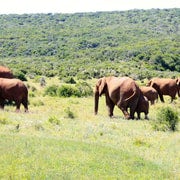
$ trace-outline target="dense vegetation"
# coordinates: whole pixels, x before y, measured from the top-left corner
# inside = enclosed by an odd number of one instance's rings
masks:
[[[159,102],[149,108],[149,121],[144,120],[136,121],[126,121],[121,112],[116,106],[114,112],[115,117],[111,119],[107,116],[105,97],[100,98],[98,115],[94,116],[93,110],[94,104],[92,96],[93,90],[92,88],[97,80],[95,79],[104,75],[127,75],[139,80],[143,79],[142,84],[146,82],[151,76],[167,76],[172,77],[179,76],[180,72],[179,26],[180,22],[180,9],[171,9],[163,10],[154,9],[150,10],[136,10],[120,12],[108,12],[65,14],[35,14],[13,15],[0,15],[0,64],[10,67],[18,78],[25,80],[29,91],[29,113],[22,113],[23,106],[20,113],[14,113],[15,107],[10,103],[5,106],[5,110],[0,112],[0,179],[120,179],[180,179],[180,160],[179,156],[180,142],[179,134],[180,126],[179,122],[180,102],[177,98],[172,105],[168,103],[170,97],[165,97],[165,103]]]
[[[129,75],[136,79],[148,78],[152,76],[175,76],[175,72],[180,72],[180,45],[179,37],[180,9],[166,9],[162,10],[156,9],[150,10],[136,10],[117,12],[75,13],[77,14],[34,14],[12,15],[0,15],[0,63],[11,67],[15,74],[36,75],[53,76],[58,75],[59,77],[76,76],[81,79],[85,79],[95,77],[112,74],[113,75]]]

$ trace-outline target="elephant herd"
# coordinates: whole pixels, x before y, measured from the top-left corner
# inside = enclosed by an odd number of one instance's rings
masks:
[[[180,98],[180,78],[175,79],[157,78],[153,78],[148,82],[147,86],[139,87],[135,81],[129,77],[123,77],[119,78],[112,76],[100,78],[97,82],[95,86],[94,97],[95,100],[94,105],[94,111],[96,115],[98,113],[98,109],[99,97],[105,93],[106,105],[108,109],[108,114],[111,118],[113,116],[113,112],[115,105],[120,108],[124,115],[126,119],[134,119],[135,111],[137,114],[137,118],[140,119],[140,113],[144,112],[146,120],[148,119],[149,107],[149,100],[153,105],[156,99],[157,100],[159,95],[161,101],[164,102],[163,95],[169,95],[171,98],[171,103],[175,99],[176,93]],[[21,80],[13,78],[13,75],[9,68],[4,67],[0,65],[0,108],[4,110],[4,105],[6,100],[10,101],[14,101],[16,106],[16,111],[20,111],[20,105],[23,104],[26,113],[28,110],[28,90],[24,83]],[[127,111],[130,110],[130,112]]]
[[[123,77],[119,78],[117,77],[112,76],[108,77],[104,77],[99,79],[96,84],[94,94],[94,101],[95,99],[94,106],[94,111],[96,115],[98,112],[98,107],[99,97],[103,94],[105,94],[106,104],[106,105],[108,109],[108,114],[111,118],[113,116],[113,112],[115,105],[123,112],[125,118],[128,119],[134,119],[134,115],[136,112],[139,120],[140,118],[140,112],[144,112],[146,120],[147,118],[148,120],[147,114],[148,116],[149,108],[149,101],[150,101],[152,105],[158,97],[159,96],[161,101],[164,102],[163,94],[164,95],[169,95],[171,98],[171,102],[175,99],[176,93],[180,98],[180,78],[175,79],[165,78],[153,78],[148,82],[147,86],[139,87],[136,82],[132,79],[128,77]],[[130,112],[127,112],[129,108]]]

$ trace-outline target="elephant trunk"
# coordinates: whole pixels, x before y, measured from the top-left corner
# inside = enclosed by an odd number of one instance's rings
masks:
[[[99,97],[99,92],[97,90],[94,95],[95,105],[94,111],[95,115],[98,113],[98,109]]]

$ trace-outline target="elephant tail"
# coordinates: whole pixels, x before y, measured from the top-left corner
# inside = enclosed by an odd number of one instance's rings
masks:
[[[124,100],[126,101],[124,102],[128,102],[128,101],[133,99],[133,98],[137,96],[138,92],[137,94],[137,91],[134,91],[132,95]],[[139,94],[138,97],[139,99]]]

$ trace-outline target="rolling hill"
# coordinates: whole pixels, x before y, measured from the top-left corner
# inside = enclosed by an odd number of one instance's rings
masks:
[[[50,76],[76,76],[79,78],[85,78],[99,77],[105,75],[129,75],[136,79],[148,78],[152,76],[173,76],[180,71],[180,48],[179,39],[180,9],[152,9],[150,10],[138,10],[107,12],[86,13],[64,14],[28,14],[18,15],[14,14],[6,15],[0,15],[0,63],[11,67],[16,74],[23,73],[26,75],[30,74]]]

